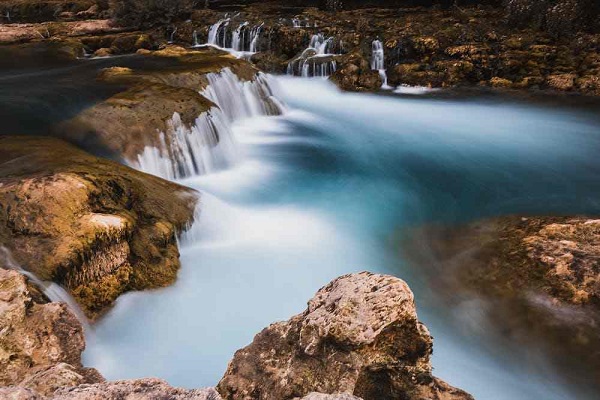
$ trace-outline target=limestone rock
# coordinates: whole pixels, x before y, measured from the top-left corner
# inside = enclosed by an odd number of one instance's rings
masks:
[[[3,136],[0,140],[0,238],[10,250],[17,263],[43,280],[54,281],[69,290],[90,318],[95,317],[125,291],[164,286],[174,282],[179,265],[179,254],[175,237],[191,223],[195,211],[196,192],[110,161],[91,156],[57,139],[45,138]],[[51,307],[63,307],[57,304]]]
[[[454,399],[471,399],[470,395],[449,386],[431,375],[430,357],[432,350],[432,339],[425,326],[418,321],[412,292],[402,280],[394,277],[364,272],[342,276],[321,289],[309,302],[307,310],[285,322],[275,323],[258,334],[250,345],[236,353],[218,387],[219,392],[227,399],[246,400],[282,400],[305,396],[312,392],[353,394],[366,400],[402,398],[411,399],[435,398]]]
[[[160,400],[164,399],[175,400],[220,400],[221,398],[214,388],[188,390],[169,386],[164,380],[148,378],[144,379],[119,381],[89,385],[81,385],[77,387],[64,388],[57,390],[51,400]]]
[[[86,373],[81,365],[80,356],[85,346],[82,325],[64,303],[47,303],[29,285],[26,278],[18,272],[0,268],[0,386],[22,384],[33,389],[48,392],[48,385],[76,384],[87,381]],[[16,391],[23,398],[25,391]]]

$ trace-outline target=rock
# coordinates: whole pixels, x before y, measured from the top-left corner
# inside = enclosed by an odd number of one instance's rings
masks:
[[[0,387],[0,398],[8,400],[47,400],[47,398],[41,395],[30,389],[28,389],[21,387],[12,386],[8,387]]]
[[[89,385],[81,385],[77,387],[68,387],[57,390],[51,400],[136,400],[140,399],[157,400],[161,399],[178,400],[221,400],[220,396],[213,388],[201,389],[190,389],[192,390],[171,387],[164,380],[149,378],[144,379],[119,381]]]
[[[600,321],[600,221],[593,217],[554,217],[506,216],[478,221],[462,226],[424,229],[424,233],[414,232],[410,235],[426,253],[414,261],[423,268],[441,301],[450,302],[453,309],[462,310],[476,304],[479,311],[476,318],[457,310],[456,318],[464,317],[465,327],[476,333],[482,324],[490,324],[494,332],[502,332],[502,338],[535,354],[544,354],[550,367],[557,368],[571,384],[599,390],[600,358],[596,350],[600,345],[600,333],[597,328]]]
[[[28,374],[19,384],[19,386],[31,389],[40,394],[48,396],[52,395],[58,388],[64,387],[77,386],[86,382],[86,378],[76,368],[69,364],[63,363],[59,363],[48,367],[47,366],[32,369]]]
[[[309,302],[307,310],[285,322],[275,323],[258,334],[250,345],[236,352],[217,388],[224,398],[240,400],[261,399],[282,400],[305,396],[312,392],[353,394],[366,400],[390,398],[421,399],[425,398],[468,399],[473,397],[458,389],[452,388],[431,375],[430,357],[432,350],[432,339],[425,326],[418,321],[412,293],[404,281],[394,277],[364,272],[342,276],[321,289]]]
[[[489,83],[492,87],[499,88],[508,88],[512,86],[514,84],[510,80],[498,77],[492,77],[494,78],[490,79]]]
[[[26,278],[18,272],[0,268],[0,325],[2,329],[0,335],[0,387],[20,384],[45,393],[52,392],[51,387],[93,381],[99,376],[88,372],[82,367],[80,358],[85,345],[82,326],[72,312],[63,303],[49,303],[34,289],[30,286]],[[17,390],[12,393],[17,398],[27,398],[29,392],[25,390]]]
[[[575,74],[568,73],[570,74],[560,74],[552,75],[548,76],[547,81],[548,85],[552,88],[563,91],[569,91],[573,89],[575,85],[575,81],[577,77]]]
[[[76,143],[84,143],[92,136],[103,146],[116,157],[122,159],[131,165],[138,165],[138,155],[143,153],[147,146],[158,148],[171,145],[171,138],[180,125],[188,129],[195,124],[198,117],[210,111],[216,105],[199,93],[208,85],[207,74],[220,72],[227,68],[234,72],[240,80],[247,81],[256,79],[258,71],[247,61],[237,59],[224,52],[212,50],[195,51],[176,46],[168,46],[158,51],[149,51],[142,56],[160,59],[159,67],[143,69],[139,71],[121,67],[115,67],[104,70],[98,76],[99,80],[118,83],[127,88],[113,96],[84,110],[74,117],[61,123],[53,129],[55,134]]]
[[[107,57],[112,55],[111,49],[109,48],[101,48],[97,50],[93,53],[94,58],[95,57]]]
[[[89,317],[94,318],[125,291],[166,286],[174,282],[179,265],[179,254],[175,237],[193,221],[197,194],[191,190],[118,164],[89,155],[57,139],[45,138],[2,136],[0,142],[0,239],[9,249],[18,263],[41,279],[55,281],[70,291]],[[28,162],[13,162],[24,159]]]
[[[341,393],[339,394],[325,394],[313,392],[301,398],[300,400],[363,400],[358,397],[348,394]]]

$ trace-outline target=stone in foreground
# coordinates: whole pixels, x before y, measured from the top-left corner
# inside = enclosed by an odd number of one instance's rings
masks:
[[[307,310],[287,321],[273,324],[258,334],[250,345],[236,353],[217,389],[224,398],[239,400],[279,400],[300,398],[314,392],[351,394],[366,400],[401,399],[473,399],[470,395],[432,376],[430,357],[433,345],[431,336],[425,326],[418,321],[413,294],[405,282],[395,277],[361,272],[340,277],[318,291],[315,297],[309,301]]]

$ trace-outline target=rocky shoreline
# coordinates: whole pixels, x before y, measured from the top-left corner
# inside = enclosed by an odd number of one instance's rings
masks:
[[[600,37],[595,27],[578,30],[575,24],[567,25],[568,15],[555,15],[564,28],[559,36],[553,32],[552,18],[548,16],[544,30],[517,12],[531,6],[501,8],[488,5],[442,8],[405,7],[384,5],[380,8],[328,11],[312,7],[310,2],[300,2],[292,7],[284,7],[277,1],[234,4],[219,2],[206,8],[189,9],[185,22],[175,18],[169,23],[126,25],[128,19],[116,18],[117,22],[99,18],[118,14],[117,10],[96,7],[78,16],[57,14],[50,22],[30,23],[38,17],[21,12],[21,19],[29,24],[0,24],[0,44],[64,40],[78,43],[82,54],[105,56],[132,53],[138,50],[155,50],[173,42],[186,46],[214,42],[220,46],[248,52],[256,66],[265,72],[302,74],[331,76],[331,80],[344,90],[359,91],[378,91],[384,82],[391,87],[414,86],[433,88],[468,87],[487,87],[499,89],[535,90],[600,96]],[[315,35],[321,35],[320,49],[310,48]],[[381,55],[380,63],[376,66],[374,52],[375,40]],[[33,6],[37,0],[28,0]]]
[[[0,378],[0,395],[17,400],[112,399],[156,398],[208,400],[229,399],[362,399],[367,400],[403,398],[410,399],[473,399],[470,395],[432,376],[430,358],[433,348],[432,338],[424,325],[418,321],[412,292],[401,279],[364,272],[340,277],[318,291],[314,298],[309,301],[307,310],[286,322],[275,323],[257,335],[251,345],[237,352],[222,380],[216,388],[189,390],[173,388],[159,379],[143,379],[126,381],[106,382],[96,370],[82,367],[81,354],[85,346],[82,326],[64,303],[51,303],[19,273],[0,268],[0,319],[4,328],[0,339],[2,374]]]
[[[64,287],[91,320],[101,317],[124,292],[164,287],[175,282],[180,265],[177,239],[193,222],[202,200],[197,192],[166,180],[203,173],[214,166],[186,148],[192,135],[202,148],[214,149],[226,142],[227,124],[235,120],[233,106],[220,104],[215,88],[217,77],[238,88],[239,98],[249,92],[261,101],[264,116],[281,112],[260,72],[326,75],[342,89],[350,91],[379,91],[384,83],[432,88],[477,87],[600,95],[600,34],[581,30],[566,38],[554,37],[550,31],[506,24],[505,11],[497,7],[362,9],[327,11],[302,5],[282,9],[277,2],[240,4],[232,16],[230,3],[216,9],[192,9],[187,20],[175,18],[170,23],[129,26],[108,19],[112,11],[91,1],[46,3],[8,1],[7,23],[0,24],[0,45],[26,52],[34,46],[50,47],[66,64],[87,56],[92,59],[128,54],[142,61],[138,64],[118,64],[102,69],[96,82],[110,88],[110,95],[83,108],[50,128],[53,137],[0,136],[0,239],[3,251],[23,270]],[[434,340],[417,317],[413,294],[402,280],[389,276],[361,273],[342,276],[319,290],[304,312],[263,329],[250,345],[235,353],[222,380],[213,389],[177,389],[156,378],[106,383],[98,371],[82,366],[81,354],[85,346],[83,327],[66,304],[53,302],[7,260],[0,260],[0,396],[13,399],[132,399],[136,398],[305,400],[472,399],[470,395],[433,376],[430,359]],[[527,316],[514,320],[496,314],[499,327],[509,326],[518,340],[541,341],[539,331],[550,332],[542,346],[563,345],[556,358],[575,350],[586,365],[597,365],[600,282],[599,220],[582,217],[506,217],[435,234],[436,250],[447,260],[473,243],[483,243],[471,261],[462,260],[451,280],[442,280],[441,287],[517,307]],[[210,35],[221,35],[223,47],[231,47],[236,33],[239,58],[214,47],[188,48],[211,40]],[[89,141],[97,142],[114,161],[81,151]],[[144,169],[147,158],[164,167],[158,171]],[[382,55],[380,68],[372,63],[376,50]],[[219,28],[219,21],[227,20],[227,28]],[[198,126],[211,129],[207,136]],[[526,323],[535,319],[532,330]]]

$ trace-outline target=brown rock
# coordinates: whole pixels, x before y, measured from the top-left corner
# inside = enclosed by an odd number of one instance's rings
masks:
[[[325,394],[313,392],[303,397],[299,400],[363,400],[358,397],[348,394],[341,393],[339,394]]]
[[[97,50],[93,53],[94,57],[107,57],[111,55],[112,55],[111,49],[109,48],[101,48]]]
[[[569,91],[573,89],[575,85],[575,79],[578,77],[574,74],[569,74],[560,74],[552,75],[548,76],[547,80],[547,84],[552,88],[563,91]]]
[[[55,384],[68,383],[78,383],[86,381],[80,359],[81,354],[85,346],[82,326],[65,304],[60,303],[47,303],[32,291],[25,277],[17,272],[0,268],[0,325],[2,329],[0,336],[0,386],[17,385],[22,382],[34,389],[45,389],[53,385],[49,376],[60,377]],[[23,398],[25,390],[14,392]],[[27,376],[33,372],[34,376]]]
[[[90,317],[95,317],[125,291],[164,286],[173,283],[180,263],[175,236],[189,225],[193,218],[196,199],[195,192],[153,176],[147,175],[114,162],[93,157],[57,139],[5,136],[0,138],[0,181],[0,237],[20,265],[44,280],[53,280],[69,290]],[[27,163],[12,162],[27,158]]]
[[[305,396],[312,392],[353,394],[367,400],[390,398],[420,399],[427,398],[472,399],[466,393],[448,386],[431,375],[430,355],[432,350],[432,340],[426,328],[417,319],[413,295],[406,283],[397,278],[364,272],[342,276],[318,291],[315,297],[309,301],[307,310],[285,322],[276,323],[265,329],[255,337],[253,343],[236,353],[218,387],[219,392],[227,399],[246,400],[254,399],[269,400],[282,400]]]
[[[68,387],[57,390],[51,400],[136,400],[140,399],[151,400],[160,400],[164,399],[175,400],[220,400],[221,398],[214,388],[200,389],[184,389],[171,387],[165,381],[151,378],[144,379],[119,381],[89,385],[81,385],[77,387]]]

